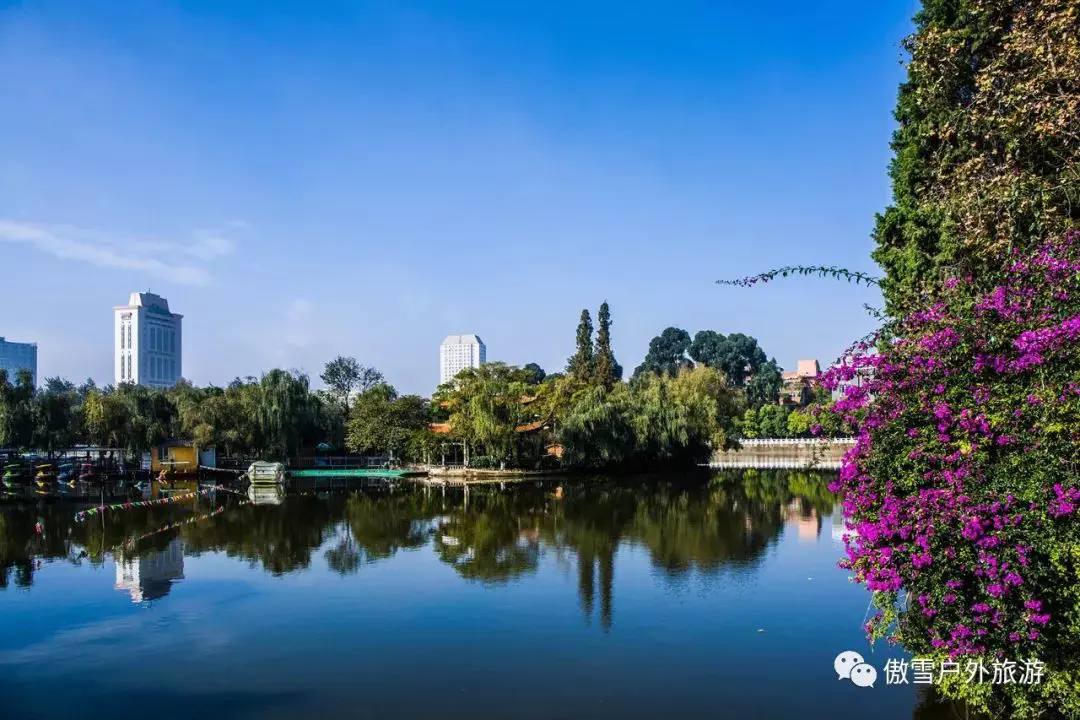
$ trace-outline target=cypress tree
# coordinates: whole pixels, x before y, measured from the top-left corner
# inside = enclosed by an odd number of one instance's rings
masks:
[[[593,328],[590,312],[583,308],[577,330],[575,354],[568,360],[567,372],[583,379],[592,377],[594,370],[593,340],[592,342]]]
[[[1080,219],[1080,136],[1075,129],[1080,112],[1080,4],[1075,0],[926,0],[915,18],[916,32],[902,43],[910,58],[894,114],[899,124],[891,143],[895,155],[890,167],[894,198],[891,206],[876,219],[874,259],[887,271],[882,286],[890,313],[900,313],[924,292],[932,293],[946,268],[966,274],[1000,263],[1008,250],[1030,246],[1058,234]]]
[[[595,352],[595,377],[597,384],[610,388],[621,379],[622,370],[616,361],[611,346],[611,338],[610,334],[611,322],[609,304],[605,300],[600,307],[598,314],[598,325]]]

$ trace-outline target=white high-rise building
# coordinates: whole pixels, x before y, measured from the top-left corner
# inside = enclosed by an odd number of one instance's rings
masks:
[[[449,382],[462,370],[466,368],[474,368],[486,362],[486,347],[478,335],[470,334],[468,335],[453,335],[447,336],[440,347],[440,385]]]
[[[131,293],[128,305],[114,307],[114,375],[116,384],[131,383],[160,388],[166,388],[174,385],[182,378],[182,315],[170,312],[167,300],[154,293]]]

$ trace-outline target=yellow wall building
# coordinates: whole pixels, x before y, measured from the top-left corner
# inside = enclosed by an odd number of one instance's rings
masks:
[[[194,474],[198,472],[198,454],[196,448],[190,444],[176,443],[168,443],[162,446],[153,448],[151,452],[151,471],[156,474],[167,468],[173,475]]]

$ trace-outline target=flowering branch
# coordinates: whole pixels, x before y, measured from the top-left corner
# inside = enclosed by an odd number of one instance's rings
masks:
[[[733,280],[718,280],[716,284],[748,287],[761,282],[767,282],[777,278],[798,275],[806,276],[814,275],[836,279],[844,279],[857,284],[861,283],[870,286],[880,285],[880,279],[858,271],[853,271],[833,266],[786,266],[756,275]]]

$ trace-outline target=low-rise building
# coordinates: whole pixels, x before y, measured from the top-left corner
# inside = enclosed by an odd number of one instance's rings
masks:
[[[816,359],[800,359],[797,364],[796,370],[782,372],[783,385],[781,393],[781,401],[786,404],[803,406],[809,402],[820,381],[821,374],[820,365]]]
[[[164,442],[159,446],[151,449],[150,458],[150,471],[155,474],[167,470],[173,475],[188,475],[197,473],[200,461],[208,456],[207,450],[200,453],[190,441],[171,439]]]

